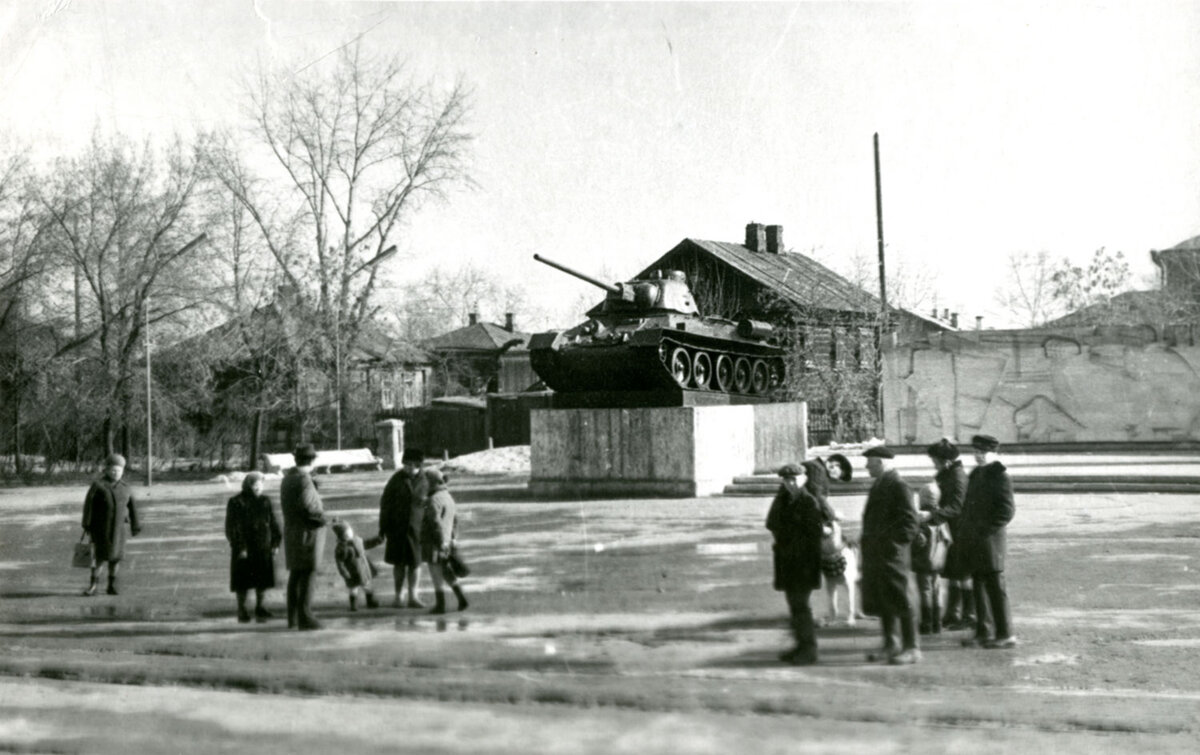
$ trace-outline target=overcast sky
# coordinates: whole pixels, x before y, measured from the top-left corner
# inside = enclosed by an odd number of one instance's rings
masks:
[[[935,270],[937,305],[1000,324],[991,295],[1008,252],[1043,250],[1085,261],[1097,247],[1124,250],[1140,276],[1151,273],[1148,251],[1172,246],[1200,231],[1200,3],[717,3],[515,4],[485,3],[101,2],[0,0],[0,127],[46,156],[78,149],[96,127],[154,136],[227,124],[238,118],[239,78],[262,62],[301,66],[361,35],[369,46],[407,56],[416,73],[449,81],[461,74],[474,90],[474,174],[479,189],[423,211],[398,245],[408,254],[390,273],[399,278],[473,259],[507,281],[527,279],[549,307],[578,298],[582,287],[531,260],[534,252],[586,269],[629,276],[686,237],[740,242],[747,221],[783,224],[786,245],[829,262],[875,253],[872,133],[880,133],[889,266]]]

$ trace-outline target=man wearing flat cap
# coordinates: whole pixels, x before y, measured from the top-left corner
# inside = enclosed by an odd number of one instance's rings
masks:
[[[894,468],[894,453],[884,445],[865,450],[868,472],[874,481],[864,508],[860,541],[862,561],[864,611],[880,616],[883,639],[882,651],[869,653],[868,660],[875,661],[883,660],[896,665],[913,664],[921,659],[917,636],[917,618],[914,604],[915,590],[911,568],[911,546],[919,531],[918,518],[908,486]]]
[[[795,644],[794,648],[779,655],[783,662],[797,665],[810,665],[817,662],[818,651],[810,600],[811,592],[821,585],[821,542],[824,526],[829,523],[829,517],[818,501],[805,487],[808,463],[804,466],[789,463],[778,470],[782,482],[768,512],[766,527],[773,535],[774,589],[784,592],[789,609]]]
[[[972,444],[976,466],[969,475],[958,535],[962,544],[963,566],[972,578],[976,612],[975,635],[963,641],[964,646],[1006,649],[1016,647],[1017,641],[1012,632],[1010,611],[1004,577],[1006,546],[1006,527],[1016,513],[1011,478],[997,454],[1000,443],[993,436],[980,434],[972,437]]]
[[[317,454],[313,445],[305,443],[297,447],[293,454],[296,465],[286,472],[281,483],[280,496],[283,519],[285,559],[289,575],[287,587],[287,603],[288,627],[303,630],[319,630],[322,626],[312,613],[312,602],[314,587],[314,576],[319,570],[324,549],[326,519],[321,499],[312,476],[312,468]]]
[[[89,584],[82,595],[93,596],[97,590],[99,566],[107,563],[108,577],[107,594],[118,595],[117,572],[123,553],[126,537],[125,523],[129,523],[132,536],[137,536],[140,532],[137,510],[131,489],[123,479],[126,462],[122,455],[113,452],[105,459],[103,476],[91,484],[85,498],[82,519],[82,528],[90,535],[92,544],[92,558]]]

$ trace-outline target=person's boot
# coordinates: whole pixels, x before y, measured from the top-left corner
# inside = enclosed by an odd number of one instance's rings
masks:
[[[458,611],[463,611],[467,609],[469,605],[468,601],[460,585],[456,583],[451,585],[451,588],[458,602]]]
[[[109,595],[118,595],[117,582],[116,576],[110,572],[108,580],[107,593]]]
[[[424,608],[425,604],[416,597],[415,594],[410,594],[407,600],[407,608]]]
[[[274,617],[273,613],[264,607],[260,596],[256,603],[254,615],[257,622],[261,623],[265,622]]]
[[[435,605],[433,609],[431,609],[430,614],[445,614],[445,596],[444,591],[439,589],[435,591]]]
[[[95,595],[98,585],[98,581],[96,573],[93,571],[90,576],[89,586],[82,593],[83,596],[91,596]]]
[[[964,590],[962,594],[962,618],[961,622],[964,628],[974,628],[976,621],[976,609],[973,590]]]
[[[353,613],[357,611],[357,595],[355,592],[351,592],[349,596],[349,601],[350,609]]]
[[[251,621],[251,617],[243,601],[238,603],[237,610],[237,619],[239,623],[248,623]]]
[[[365,594],[366,607],[369,609],[375,609],[379,607],[379,603],[373,593],[368,591]]]

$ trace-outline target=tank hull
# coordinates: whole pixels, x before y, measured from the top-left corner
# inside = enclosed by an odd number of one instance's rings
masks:
[[[681,329],[648,328],[629,333],[626,340],[618,342],[596,342],[570,334],[548,333],[535,336],[530,345],[531,366],[547,386],[557,392],[664,391],[683,389],[733,394],[768,395],[783,381],[783,351],[776,346],[754,341],[687,332]]]

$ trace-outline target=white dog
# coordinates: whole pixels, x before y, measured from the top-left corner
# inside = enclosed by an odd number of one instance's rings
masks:
[[[863,615],[858,611],[857,586],[860,578],[857,545],[847,544],[843,538],[840,524],[836,521],[824,527],[824,535],[822,539],[822,579],[828,599],[829,609],[826,618],[819,623],[825,627],[838,618],[839,591],[844,591],[846,598],[846,622],[848,626],[855,626],[857,617]]]

